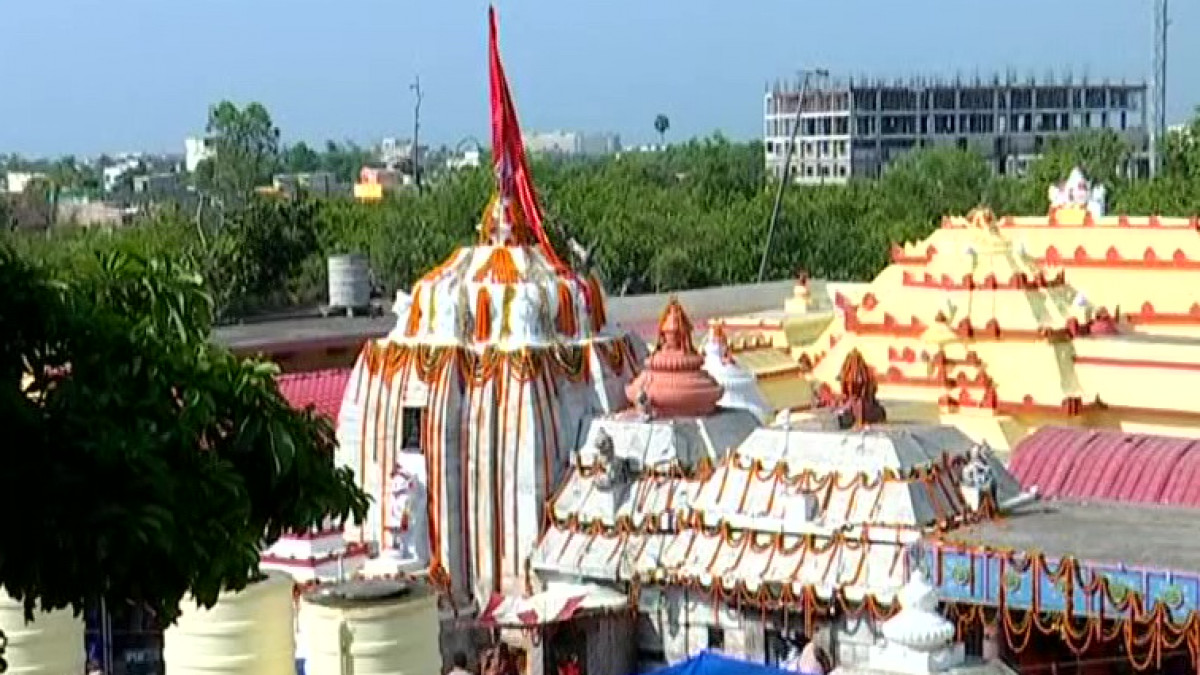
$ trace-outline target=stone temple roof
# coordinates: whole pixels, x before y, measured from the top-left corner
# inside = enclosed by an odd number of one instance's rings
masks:
[[[532,555],[532,565],[541,575],[583,576],[606,582],[638,577],[675,583],[811,586],[825,597],[838,590],[853,599],[871,595],[888,602],[905,582],[904,547],[928,534],[985,519],[964,495],[964,469],[975,443],[952,427],[885,425],[849,431],[818,431],[775,427],[754,429],[728,454],[681,450],[686,462],[622,463],[623,471],[611,471],[597,452],[580,453],[576,467],[551,502],[551,524]],[[985,455],[999,503],[1016,497],[1020,488],[994,457]],[[630,458],[628,442],[617,442],[616,457]],[[678,446],[715,447],[692,439]],[[608,420],[606,435],[621,431]],[[666,426],[645,432],[664,434]],[[702,438],[699,426],[691,439]],[[665,460],[665,449],[654,456]]]

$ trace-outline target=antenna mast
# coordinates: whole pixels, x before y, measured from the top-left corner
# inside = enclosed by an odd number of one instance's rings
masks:
[[[801,71],[801,85],[793,118],[785,153],[784,163],[777,188],[757,277],[759,283],[764,281],[767,270],[769,256],[782,206],[784,193],[790,181],[791,167],[802,120],[802,115],[810,86],[810,80],[815,77],[825,80],[830,75],[826,69],[809,69]]]
[[[420,161],[420,151],[419,138],[421,105],[423,98],[423,94],[420,83],[419,74],[410,88],[415,94],[414,127],[411,160],[414,175],[414,179],[418,192],[423,192],[423,182]]]
[[[1151,177],[1157,176],[1161,169],[1161,145],[1166,141],[1166,109],[1168,29],[1169,25],[1168,10],[1168,0],[1152,0],[1154,16],[1154,55],[1151,100],[1152,117],[1150,127],[1150,145],[1149,152]]]

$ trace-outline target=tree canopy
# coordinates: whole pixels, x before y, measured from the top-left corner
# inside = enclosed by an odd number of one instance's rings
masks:
[[[223,321],[293,305],[315,305],[326,299],[325,257],[333,253],[366,252],[377,281],[390,290],[405,288],[459,245],[474,240],[476,223],[492,188],[491,171],[486,167],[448,172],[422,192],[400,190],[380,203],[361,204],[345,198],[288,201],[253,199],[222,209],[221,227],[197,227],[192,213],[160,210],[132,227],[102,234],[58,227],[48,236],[17,236],[12,241],[26,255],[70,267],[101,252],[117,250],[196,260]],[[533,158],[533,171],[553,238],[571,237],[596,251],[593,261],[613,294],[664,291],[754,281],[773,198],[761,143],[734,143],[717,135],[671,146],[660,152],[633,152],[602,159]],[[904,154],[877,180],[852,180],[846,185],[794,186],[787,191],[767,271],[768,278],[785,278],[800,268],[817,277],[868,281],[886,264],[890,244],[927,236],[945,214],[963,213],[982,203],[1001,213],[1045,213],[1047,184],[1063,180],[1075,164],[1108,187],[1111,211],[1188,215],[1200,210],[1200,120],[1182,133],[1174,133],[1165,141],[1165,172],[1156,180],[1132,179],[1125,169],[1131,151],[1114,131],[1098,131],[1052,142],[1024,176],[996,176],[982,157],[956,148],[925,148]],[[278,150],[276,130],[265,108],[220,104],[213,108],[213,127],[225,139],[257,139],[244,150],[222,154],[219,140],[214,163],[234,156],[275,157],[274,167],[286,170],[328,170],[348,181],[371,155],[353,144],[328,142],[321,149],[300,143]],[[265,182],[270,172],[243,169],[229,171]]]
[[[255,579],[261,547],[286,531],[318,526],[326,517],[361,520],[368,502],[348,469],[333,466],[335,438],[331,424],[311,411],[295,411],[278,391],[273,364],[239,359],[209,341],[212,303],[201,277],[183,262],[114,250],[85,260],[80,267],[45,269],[0,246],[0,334],[0,417],[13,443],[0,479],[0,506],[14,516],[0,532],[0,584],[28,608],[76,608],[100,599],[145,604],[165,623],[177,616],[181,599],[189,592],[209,606],[223,589],[240,589]]]

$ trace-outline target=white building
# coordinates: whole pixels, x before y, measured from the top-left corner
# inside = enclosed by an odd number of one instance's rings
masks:
[[[1027,80],[1008,75],[986,79],[945,80],[916,77],[904,80],[846,79],[808,87],[791,162],[790,178],[802,184],[843,183],[853,177],[878,177],[897,157],[915,148],[950,146],[974,150],[986,157],[998,174],[1021,174],[1051,140],[1086,130],[1112,130],[1136,148],[1131,169],[1138,173],[1147,163],[1149,136],[1147,129],[1146,85],[1080,80]],[[764,147],[766,168],[772,176],[781,176],[802,87],[794,83],[778,83],[764,93]]]
[[[139,170],[143,168],[143,163],[140,157],[134,156],[126,156],[118,160],[113,164],[102,169],[103,188],[105,192],[110,192],[114,190],[122,177],[131,172]]]
[[[558,131],[531,133],[523,136],[527,152],[566,156],[600,156],[616,154],[622,149],[618,134],[606,133],[593,133]]]
[[[11,194],[19,194],[24,192],[29,183],[35,180],[47,178],[45,174],[37,172],[10,171],[6,173],[5,182],[7,192]]]
[[[188,173],[194,172],[199,164],[201,162],[212,157],[215,153],[210,139],[206,137],[190,137],[185,139],[185,168]]]

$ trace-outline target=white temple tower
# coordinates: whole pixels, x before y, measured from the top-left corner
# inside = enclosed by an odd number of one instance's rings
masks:
[[[545,523],[545,506],[592,418],[627,406],[623,387],[633,378],[643,355],[642,345],[608,325],[603,292],[596,278],[575,272],[560,260],[542,228],[541,215],[526,165],[515,115],[498,56],[493,21],[491,66],[493,143],[498,191],[483,215],[478,245],[461,248],[416,283],[408,300],[397,302],[398,326],[388,337],[367,344],[355,365],[339,419],[339,464],[351,468],[373,500],[365,525],[347,527],[347,538],[368,544],[386,560],[408,569],[428,566],[431,578],[446,589],[459,609],[478,608],[494,595],[524,595],[532,589],[528,561]]]

